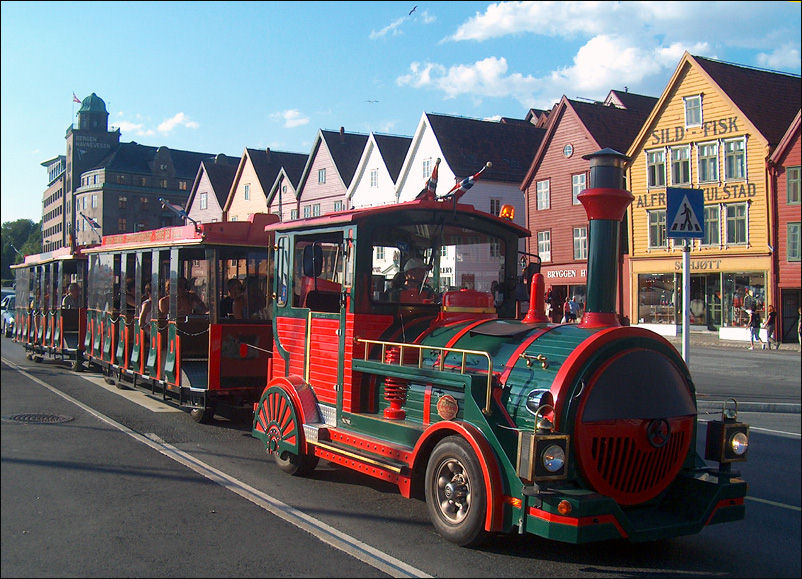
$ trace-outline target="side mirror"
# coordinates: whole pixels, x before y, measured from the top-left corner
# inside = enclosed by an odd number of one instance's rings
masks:
[[[303,275],[309,277],[315,278],[320,276],[322,272],[323,258],[322,248],[317,243],[304,247],[303,254]]]

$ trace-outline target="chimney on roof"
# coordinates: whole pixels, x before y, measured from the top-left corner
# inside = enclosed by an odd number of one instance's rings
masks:
[[[267,146],[266,151],[267,161],[270,162],[271,154],[270,148],[268,147]]]
[[[340,139],[341,143],[344,143],[345,141],[345,136],[344,138],[345,133],[344,128],[342,125],[340,128],[339,134],[340,132]]]

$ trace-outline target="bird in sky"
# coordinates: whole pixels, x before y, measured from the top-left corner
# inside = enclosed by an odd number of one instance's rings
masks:
[[[417,8],[417,5],[415,5],[410,11],[408,14],[408,15],[412,15],[413,11],[414,13]]]
[[[371,103],[377,103],[380,101],[376,100],[367,100],[364,102]]]

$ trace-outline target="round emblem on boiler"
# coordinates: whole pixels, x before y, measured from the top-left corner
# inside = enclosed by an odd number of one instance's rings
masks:
[[[670,426],[666,419],[654,419],[647,425],[647,439],[652,446],[656,448],[661,448],[667,443],[670,437]]]
[[[437,412],[440,417],[445,420],[452,420],[457,415],[458,409],[458,404],[454,397],[450,395],[445,395],[440,397],[436,406]]]

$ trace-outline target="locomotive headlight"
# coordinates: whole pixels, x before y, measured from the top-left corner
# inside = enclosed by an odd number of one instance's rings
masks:
[[[730,446],[732,453],[738,456],[744,455],[747,451],[749,443],[748,438],[745,432],[737,431],[730,439]]]
[[[559,471],[564,467],[565,461],[565,453],[562,447],[553,443],[545,449],[541,456],[541,460],[544,468],[550,473],[555,473]]]

